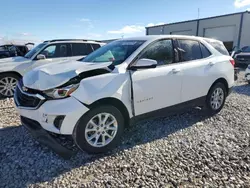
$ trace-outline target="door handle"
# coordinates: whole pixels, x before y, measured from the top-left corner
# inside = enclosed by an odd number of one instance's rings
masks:
[[[172,72],[175,74],[180,72],[182,70],[178,69],[172,69]]]
[[[210,67],[211,66],[215,65],[215,63],[213,62],[209,62]]]

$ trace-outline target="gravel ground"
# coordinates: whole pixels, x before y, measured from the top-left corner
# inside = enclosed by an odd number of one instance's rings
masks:
[[[218,115],[211,117],[207,117],[202,111],[197,109],[184,113],[173,116],[146,121],[137,124],[126,130],[121,146],[110,153],[103,155],[90,155],[80,152],[70,160],[67,161],[62,159],[45,147],[36,142],[32,138],[22,126],[18,126],[20,123],[13,105],[13,100],[0,100],[1,122],[0,127],[14,127],[0,129],[0,187],[122,187],[250,187],[250,99],[250,86],[243,81],[243,74],[242,72],[233,92],[228,98],[224,108]]]

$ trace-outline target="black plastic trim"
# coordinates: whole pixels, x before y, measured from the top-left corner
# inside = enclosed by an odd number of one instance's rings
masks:
[[[26,127],[34,138],[40,143],[47,146],[60,156],[65,159],[69,159],[76,154],[72,151],[68,149],[60,144],[45,130],[44,130],[38,122],[34,120],[21,116],[21,121],[22,125]]]
[[[233,89],[233,87],[230,87],[228,90],[227,96],[231,94]]]
[[[199,98],[185,102],[175,105],[164,108],[150,112],[136,116],[132,118],[131,117],[130,124],[134,124],[136,122],[147,119],[158,117],[162,117],[172,115],[177,113],[181,111],[192,107],[203,106],[205,105],[206,100],[206,96],[204,96]]]

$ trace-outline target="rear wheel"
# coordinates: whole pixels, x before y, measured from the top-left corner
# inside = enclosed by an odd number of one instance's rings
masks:
[[[222,83],[218,82],[213,86],[212,87],[209,92],[206,98],[206,102],[207,110],[210,114],[215,114],[219,112],[220,112],[224,105],[227,94],[225,85]]]
[[[106,105],[98,107],[92,109],[80,119],[74,130],[73,137],[76,143],[80,149],[85,151],[89,153],[101,153],[106,152],[115,147],[119,143],[121,135],[122,135],[124,127],[124,119],[121,113],[117,108],[113,106]]]
[[[1,75],[0,76],[0,96],[3,97],[13,97],[15,88],[19,79],[20,79],[20,76],[19,76],[15,74],[3,74]]]

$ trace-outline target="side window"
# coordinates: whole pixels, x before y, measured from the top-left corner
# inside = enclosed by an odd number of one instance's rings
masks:
[[[16,47],[12,45],[13,46],[9,46],[9,49],[8,47],[9,51],[16,51]]]
[[[55,57],[55,55],[56,45],[51,45],[49,46],[43,50],[40,54],[41,54],[45,55],[46,58],[51,58]]]
[[[202,55],[199,43],[198,41],[188,40],[178,40],[180,53],[181,53],[182,60],[183,62],[188,61],[196,60],[198,59],[202,59]]]
[[[46,58],[53,58],[68,57],[70,53],[68,52],[70,51],[69,46],[68,44],[63,44],[63,43],[61,44],[54,44],[50,45],[43,50],[43,51],[39,53],[42,54],[46,56]]]
[[[92,52],[93,52],[91,45],[86,43],[72,43],[72,50],[73,56],[82,56],[90,54]]]
[[[207,58],[207,57],[211,56],[211,52],[202,44],[200,42],[201,53],[202,51],[202,56],[203,58]]]
[[[150,46],[146,50],[140,58],[141,59],[145,58],[148,59],[156,60],[158,66],[163,65],[169,64],[173,63],[173,49],[172,40],[161,40],[163,41],[159,41]]]
[[[96,49],[100,48],[100,45],[98,44],[91,44],[94,50],[98,50]]]

